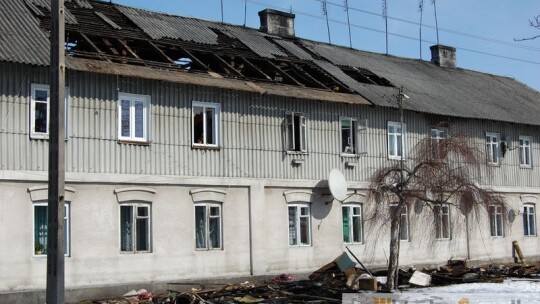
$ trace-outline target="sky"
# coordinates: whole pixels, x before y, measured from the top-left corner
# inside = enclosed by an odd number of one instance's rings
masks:
[[[429,47],[437,42],[457,48],[457,67],[513,78],[540,92],[540,39],[521,41],[513,40],[540,35],[540,30],[529,26],[529,20],[540,13],[540,0],[436,0],[436,10],[431,0],[425,0],[422,16],[418,9],[420,0],[387,0],[388,54],[403,57],[427,60],[431,58]],[[266,8],[291,11],[295,14],[295,29],[297,37],[318,41],[329,42],[327,22],[323,12],[321,0],[129,0],[113,0],[114,3],[177,15],[186,16],[220,22],[222,18],[221,2],[223,5],[223,19],[225,23],[259,28],[259,18],[257,12]],[[352,40],[352,48],[379,53],[386,53],[386,23],[383,17],[383,0],[348,0],[351,29],[350,39],[344,0],[327,0],[327,10],[330,32],[330,40],[332,44],[349,46]],[[419,40],[421,15],[422,17],[422,42],[421,47]],[[439,29],[437,36],[436,23]]]

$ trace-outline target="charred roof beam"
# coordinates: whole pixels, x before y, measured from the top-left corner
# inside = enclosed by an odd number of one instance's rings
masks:
[[[265,78],[270,81],[274,80],[250,61],[246,58],[242,57],[238,57],[253,70],[257,72],[258,74],[264,78]]]
[[[105,53],[95,44],[92,41],[89,37],[84,34],[79,32],[78,34],[82,37],[85,42],[98,54],[99,58],[100,58],[106,61],[111,62],[111,60],[106,57],[106,53]]]

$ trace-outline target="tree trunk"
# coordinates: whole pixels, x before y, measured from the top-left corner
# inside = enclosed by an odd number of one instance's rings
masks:
[[[401,215],[401,209],[404,207],[400,203],[391,214],[391,225],[389,259],[388,272],[387,277],[387,281],[386,286],[387,290],[393,290],[397,289],[396,279],[396,275],[398,266],[399,252],[400,233]]]

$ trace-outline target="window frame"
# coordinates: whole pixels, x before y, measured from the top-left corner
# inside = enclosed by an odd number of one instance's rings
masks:
[[[363,214],[363,204],[353,203],[355,204],[342,204],[342,224],[343,236],[342,236],[344,244],[363,244],[364,242]],[[348,213],[349,229],[348,233],[349,235],[349,243],[345,239],[345,233],[343,209],[348,209]],[[357,216],[360,220],[360,226],[358,234],[359,234],[359,241],[355,241],[355,236],[353,224],[353,219]],[[359,214],[357,215],[354,214],[354,209],[359,208]]]
[[[50,86],[46,84],[31,83],[30,100],[29,104],[30,108],[29,115],[30,124],[29,129],[30,127],[29,135],[31,139],[44,139],[48,140],[50,136]],[[47,92],[46,111],[47,113],[46,132],[35,132],[35,121],[36,115],[35,107],[37,102],[39,102],[35,100],[36,93],[35,95],[36,90],[43,90]],[[70,91],[69,87],[65,87],[64,96],[65,103],[64,118],[64,126],[65,140],[69,139],[68,138],[68,120],[69,116],[68,114],[70,102]],[[41,100],[40,103],[44,103]]]
[[[519,146],[519,157],[520,167],[523,168],[532,168],[532,137],[530,136],[519,136],[518,140]],[[523,161],[527,159],[527,155],[529,160],[528,164],[523,162]],[[525,142],[529,142],[526,145]]]
[[[152,243],[153,245],[152,236],[152,205],[150,202],[142,201],[127,201],[119,204],[119,248],[121,254],[131,254],[148,253],[152,253]],[[139,207],[143,207],[147,208],[148,212],[148,216],[145,217],[148,218],[148,227],[146,232],[148,235],[147,240],[148,238],[148,250],[137,250],[137,222],[138,216],[137,212]],[[122,208],[127,206],[132,207],[132,220],[133,226],[131,230],[132,236],[131,235],[132,247],[133,250],[122,250],[122,239],[123,235],[122,226]]]
[[[431,128],[430,129],[430,142],[431,152],[430,150],[431,155],[430,155],[432,159],[436,160],[440,160],[441,159],[440,150],[440,142],[445,139],[448,138],[448,128],[437,127],[433,127]],[[442,137],[441,135],[442,132]]]
[[[64,237],[65,241],[64,250],[64,257],[70,257],[71,255],[71,210],[70,206],[71,202],[65,200],[64,207],[64,229],[65,233]],[[47,215],[48,213],[48,201],[37,201],[32,204],[32,217],[33,245],[33,257],[46,257],[47,255],[48,244],[45,241],[45,253],[37,254],[36,251],[36,207],[47,207]],[[47,233],[47,239],[48,237],[48,231]],[[48,218],[47,223],[48,225]]]
[[[359,129],[359,120],[356,118],[343,116],[339,118],[340,144],[340,154],[343,156],[355,156],[359,155]],[[343,124],[342,126],[343,121],[348,121],[350,124],[348,141],[353,141],[352,146],[352,152],[348,152],[343,149],[344,145],[343,140]],[[347,143],[349,147],[352,144]]]
[[[400,218],[401,223],[400,227],[399,238],[400,241],[410,241],[410,229],[409,225],[408,206],[404,205],[401,211]],[[406,227],[406,238],[402,238],[403,234],[401,228]],[[390,204],[390,212],[393,212],[391,208],[397,208],[398,204],[393,203],[395,204]],[[403,225],[403,219],[405,219],[405,225]]]
[[[198,101],[192,101],[191,114],[191,127],[192,147],[197,148],[220,148],[220,140],[221,118],[221,104],[217,103],[206,102]],[[203,134],[202,132],[203,143],[196,142],[195,135],[195,107],[203,107]],[[207,122],[207,111],[208,107],[214,109],[214,115],[213,120],[214,124],[212,128],[215,141],[215,143],[211,144],[207,143]]]
[[[524,236],[532,237],[536,237],[537,235],[536,218],[536,212],[535,204],[533,203],[526,203],[524,204],[523,205],[523,218]],[[531,223],[530,218],[532,218],[532,226],[531,228]],[[531,215],[530,209],[532,209],[532,213]],[[531,233],[531,229],[532,231],[533,229],[532,234]]]
[[[387,153],[388,159],[395,160],[404,160],[406,157],[406,136],[407,132],[406,130],[407,126],[406,123],[397,122],[391,121],[387,121]],[[390,127],[397,128],[401,128],[401,133],[394,132],[390,132]],[[398,143],[398,136],[401,136],[401,155],[399,154]],[[396,153],[393,156],[391,153],[391,144],[392,142],[395,146]]]
[[[117,114],[118,132],[118,142],[139,143],[149,143],[150,141],[151,101],[151,95],[142,95],[123,92],[118,93],[117,107],[118,115]],[[143,124],[142,129],[143,133],[143,137],[137,137],[136,134],[135,102],[143,102]],[[129,136],[122,136],[122,101],[129,101]]]
[[[451,233],[451,219],[450,204],[439,204],[433,206],[433,209],[435,217],[435,227],[436,231],[435,236],[437,240],[450,240],[452,236]],[[447,224],[446,225],[446,231],[444,231],[444,224],[443,226],[444,217],[446,217]],[[447,237],[444,237],[444,232],[446,232]],[[443,210],[446,209],[446,212]]]
[[[285,127],[286,149],[287,153],[307,154],[309,145],[308,138],[308,132],[309,124],[307,115],[305,113],[290,111],[285,112]],[[295,134],[298,133],[301,137],[299,141],[300,147],[296,148],[296,139]],[[299,131],[295,132],[296,127],[295,124],[295,117],[298,117],[298,125]],[[292,138],[291,138],[289,130],[289,126],[292,126]],[[301,146],[303,142],[304,146]]]
[[[194,216],[195,230],[194,228],[195,236],[195,250],[197,251],[224,250],[223,237],[223,208],[221,202],[207,201],[205,202],[200,202],[194,203]],[[198,247],[197,236],[197,221],[196,223],[197,215],[197,207],[205,207],[205,216],[206,214],[205,223],[205,247]],[[210,247],[210,218],[219,218],[219,247]],[[209,211],[213,207],[218,207],[219,212],[219,216],[212,216]]]
[[[291,203],[287,205],[287,220],[288,224],[287,228],[288,240],[289,247],[312,247],[312,238],[311,207],[311,203]],[[290,211],[289,213],[290,208],[296,208],[296,215],[294,220],[294,224],[296,236],[296,243],[291,245],[291,236],[290,231],[291,226]],[[301,225],[301,218],[303,217],[308,219],[307,239],[308,243],[302,244]],[[302,216],[301,214],[302,208],[307,208],[308,214]]]
[[[493,204],[488,206],[488,212],[490,228],[490,235],[493,237],[499,238],[503,238],[505,235],[504,228],[503,213],[503,209],[501,205],[497,205]],[[497,232],[500,225],[500,236]]]
[[[500,140],[500,133],[486,132],[485,134],[485,138],[486,156],[487,164],[491,166],[500,166],[501,161]],[[496,160],[494,163],[493,158],[493,149],[495,149],[496,155]],[[488,141],[488,137],[490,141],[489,143]]]

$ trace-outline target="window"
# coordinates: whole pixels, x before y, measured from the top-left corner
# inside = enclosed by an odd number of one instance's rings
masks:
[[[440,160],[442,158],[441,141],[445,139],[447,136],[447,129],[443,128],[431,128],[430,136],[431,140],[430,142],[431,150],[431,155],[432,159],[436,160]]]
[[[526,236],[536,236],[535,215],[535,209],[533,204],[525,204],[523,208],[523,213],[524,235]]]
[[[221,205],[217,203],[197,203],[195,206],[195,215],[196,249],[222,249],[222,224]]]
[[[436,229],[436,239],[450,239],[450,215],[449,206],[446,204],[439,205],[435,205],[433,210],[434,210]]]
[[[50,108],[50,89],[49,85],[37,84],[32,84],[31,87],[30,112],[30,138],[35,139],[49,139]],[[65,139],[67,139],[68,132],[67,128],[68,124],[69,96],[69,88],[65,88],[65,110],[64,117]]]
[[[486,133],[486,148],[487,160],[488,164],[493,165],[499,165],[499,135],[495,133]]]
[[[120,224],[121,252],[131,252],[135,253],[142,252],[150,252],[151,232],[151,211],[149,203],[131,202],[133,203],[120,204]]]
[[[310,212],[310,208],[308,204],[291,204],[288,206],[289,224],[289,245],[294,246],[311,245],[311,233]]]
[[[144,142],[149,142],[149,120],[150,96],[124,93],[119,93],[118,114],[119,124],[118,137],[121,141]]]
[[[192,115],[192,134],[193,146],[199,146],[218,147],[219,143],[219,137],[220,106],[219,104],[200,102],[193,102]]]
[[[531,155],[531,138],[527,136],[520,136],[519,139],[519,148],[520,166],[523,167],[530,167],[532,166]]]
[[[400,230],[400,240],[404,241],[408,241],[409,239],[409,232],[408,211],[408,206],[404,205],[399,216],[400,216],[400,223],[401,221]],[[392,215],[396,212],[397,204],[392,204],[394,205],[390,205],[390,211]]]
[[[349,205],[345,206],[342,206],[343,235],[343,243],[361,243],[363,240],[362,217],[362,209],[361,205]]]
[[[406,129],[406,124],[402,124],[397,122],[388,122],[388,155],[389,159],[397,159],[399,160],[406,156],[404,154],[405,140],[404,136]]]
[[[357,154],[357,120],[350,118],[340,118],[341,138],[341,153],[348,154]]]
[[[48,222],[48,202],[40,202],[38,203],[34,203],[33,207],[34,211],[34,255],[46,255],[47,253]],[[70,211],[69,204],[67,201],[64,205],[64,253],[67,257],[70,253]]]
[[[305,115],[297,113],[290,112],[286,114],[286,117],[287,147],[288,151],[307,152],[307,120]]]
[[[503,229],[503,210],[502,206],[498,205],[493,205],[489,206],[489,212],[490,226],[491,236],[500,237],[502,237],[504,232]]]

